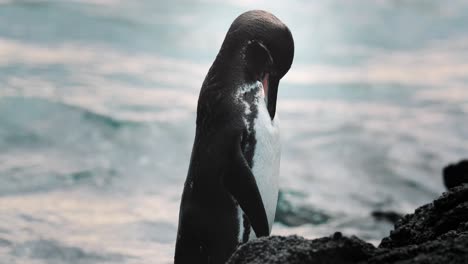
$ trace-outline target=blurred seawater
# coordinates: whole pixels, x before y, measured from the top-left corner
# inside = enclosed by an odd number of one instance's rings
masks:
[[[457,0],[445,3],[439,1],[371,0],[337,1],[250,1],[182,0],[167,2],[154,1],[84,0],[62,1],[0,0],[0,263],[171,263],[177,226],[178,206],[194,136],[196,103],[200,86],[232,20],[246,10],[260,8],[274,13],[290,27],[296,42],[295,60],[292,68],[280,85],[278,104],[283,146],[280,185],[287,205],[311,212],[310,224],[291,227],[276,222],[273,234],[299,234],[310,238],[328,235],[336,231],[357,235],[374,243],[388,234],[392,224],[372,219],[371,212],[377,210],[407,213],[436,197],[444,190],[440,174],[443,166],[468,155],[468,28],[468,1]]]

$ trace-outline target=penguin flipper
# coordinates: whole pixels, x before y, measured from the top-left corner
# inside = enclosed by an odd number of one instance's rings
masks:
[[[228,189],[232,195],[237,201],[244,212],[247,216],[257,237],[266,236],[270,234],[268,220],[260,192],[257,185],[255,178],[242,152],[239,140],[236,144],[231,172],[227,180],[226,179]]]

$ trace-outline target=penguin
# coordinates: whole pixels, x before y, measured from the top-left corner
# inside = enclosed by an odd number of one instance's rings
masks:
[[[278,195],[278,181],[281,149],[280,144],[279,123],[276,113],[277,92],[280,80],[290,69],[294,55],[294,43],[292,35],[287,26],[271,13],[259,10],[253,10],[242,14],[234,20],[227,33],[218,54],[208,72],[202,85],[198,100],[195,137],[187,176],[184,186],[180,205],[178,226],[174,260],[176,264],[191,263],[208,263],[212,264],[225,263],[238,245],[256,237],[269,236],[274,220]]]

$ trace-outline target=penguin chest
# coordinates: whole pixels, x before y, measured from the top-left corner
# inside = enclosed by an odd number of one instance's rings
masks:
[[[268,218],[270,233],[275,216],[278,194],[278,186],[280,163],[280,158],[281,150],[279,124],[277,116],[273,121],[271,119],[264,101],[260,99],[258,107],[258,114],[254,121],[254,127],[256,143],[255,145],[252,166],[252,171],[257,183]]]
[[[280,155],[281,151],[279,127],[279,123],[277,117],[272,121],[269,116],[268,112],[265,107],[265,111],[259,109],[258,116],[254,121],[255,138],[256,140],[252,162],[252,172],[255,178],[264,206],[268,220],[270,233],[271,231],[275,216],[278,196],[279,186]],[[256,238],[255,232],[246,221],[246,217],[242,209],[238,206],[239,232],[239,242],[242,243]]]
[[[251,169],[256,181],[264,206],[268,220],[270,233],[274,221],[278,196],[278,185],[280,165],[280,156],[281,150],[280,139],[279,122],[277,117],[272,121],[267,109],[265,97],[261,81],[255,84],[242,87],[239,91],[237,95],[240,104],[244,110],[244,115],[243,119],[249,136],[253,136],[255,140],[249,142],[254,145],[246,144],[246,151],[253,147],[253,155],[251,156]],[[240,207],[238,207],[239,233],[239,242],[245,242],[256,237],[254,232],[248,222],[244,213]]]

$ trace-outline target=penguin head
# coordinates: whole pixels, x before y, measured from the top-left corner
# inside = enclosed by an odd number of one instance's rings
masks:
[[[286,74],[290,68],[294,57],[294,42],[290,31],[287,26],[276,17],[270,13],[260,10],[253,10],[244,13],[237,17],[231,25],[216,59],[210,71],[213,76],[227,75],[223,77],[236,85],[237,88],[245,84],[255,83],[258,81],[262,83],[265,94],[268,112],[272,120],[274,119],[276,110],[276,103],[279,81]],[[219,70],[215,73],[211,71],[216,68]]]

